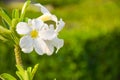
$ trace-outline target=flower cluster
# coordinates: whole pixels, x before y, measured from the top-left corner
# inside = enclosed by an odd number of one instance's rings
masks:
[[[59,32],[63,28],[65,24],[63,20],[62,22],[62,19],[58,20],[56,16],[50,13],[45,7],[40,4],[34,4],[34,6],[36,6],[40,9],[43,14],[43,15],[37,18],[33,19],[29,19],[28,22],[19,22],[16,27],[16,30],[18,34],[22,35],[24,36],[20,39],[20,43],[19,43],[21,50],[25,53],[29,53],[33,51],[34,50],[40,55],[41,55],[45,54],[50,55],[54,52],[54,48],[58,49],[56,51],[56,52],[62,47],[64,43],[63,39],[59,39],[57,36]],[[54,24],[48,24],[45,22],[49,20],[53,21],[55,22],[55,26]]]

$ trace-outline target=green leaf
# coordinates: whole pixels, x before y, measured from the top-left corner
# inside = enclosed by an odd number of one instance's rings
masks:
[[[10,28],[10,27],[4,19],[2,19],[3,26],[8,29]]]
[[[0,10],[0,16],[6,21],[9,26],[11,26],[11,20],[7,13],[5,11],[5,9],[4,11],[1,7]]]
[[[32,80],[38,68],[39,64],[36,64],[33,69],[32,72]]]
[[[21,67],[23,66],[17,65],[16,66],[18,70],[21,74],[24,74],[24,69]]]
[[[32,67],[28,67],[27,70],[28,76],[30,80],[32,80]]]
[[[32,71],[32,67],[28,67],[27,70],[24,70],[20,65],[16,65],[16,66],[18,70],[19,71],[16,71],[17,76],[21,79],[19,80],[33,80],[33,78],[38,68],[38,64],[36,64],[33,69]]]
[[[19,19],[14,18],[13,20],[12,18],[12,25],[10,29],[10,30],[13,29],[15,31],[17,23],[19,22]]]
[[[25,22],[29,22],[27,21],[31,18],[25,17],[24,20]]]
[[[11,32],[11,31],[5,28],[0,25],[0,35],[6,39],[10,39],[11,37],[10,38]]]
[[[18,9],[13,9],[12,14],[12,19],[17,18],[21,17],[20,16],[19,11]]]
[[[24,3],[26,4],[24,4],[21,12],[20,21],[23,21],[27,7],[30,5],[31,1],[29,0]]]
[[[14,9],[12,12],[12,22],[10,30],[16,31],[15,30],[15,28],[17,24],[19,21],[20,13],[19,15],[19,10],[18,9]]]
[[[6,34],[10,34],[10,30],[7,29],[0,25],[0,33],[1,35],[4,34],[2,35]]]
[[[19,11],[17,8],[15,11],[15,18],[19,18],[20,17],[19,14],[20,16]]]
[[[12,39],[12,35],[11,37],[12,32],[9,30],[0,25],[0,34],[1,38],[0,39],[4,41],[7,41],[12,42],[13,40]]]
[[[9,41],[7,39],[0,35],[0,40],[2,40],[4,42]]]
[[[24,78],[20,73],[19,71],[16,71],[17,76],[21,79],[19,80],[24,80]],[[24,74],[23,73],[23,75],[24,75]]]
[[[29,72],[25,71],[24,80],[30,80],[29,77],[28,73]]]
[[[4,73],[0,75],[0,78],[3,80],[18,80],[16,78],[9,74],[5,73]]]
[[[19,80],[24,80],[24,76],[25,72],[23,68],[21,67],[23,66],[17,65],[16,66],[18,70],[19,71],[16,71],[17,76],[21,79]]]
[[[13,9],[12,12],[12,19],[15,18],[15,9]]]

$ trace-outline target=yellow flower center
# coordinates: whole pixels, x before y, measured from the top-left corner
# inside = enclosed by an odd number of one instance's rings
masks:
[[[32,30],[30,34],[32,38],[36,38],[38,35],[38,34],[37,30],[33,30],[33,32]]]

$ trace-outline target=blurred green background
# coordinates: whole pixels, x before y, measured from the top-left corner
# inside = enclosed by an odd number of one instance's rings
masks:
[[[60,34],[59,38],[63,38],[65,42],[64,47],[62,47],[56,55],[55,52],[52,56],[48,56],[46,55],[40,56],[34,52],[30,54],[26,54],[22,53],[22,57],[23,63],[25,68],[29,66],[33,66],[37,63],[39,63],[39,68],[36,75],[34,80],[52,80],[56,78],[56,80],[120,80],[120,27],[120,1],[118,0],[31,0],[34,2],[32,3],[39,2],[47,6],[53,14],[64,20],[66,24],[64,28],[60,33]],[[14,54],[13,49],[14,47],[12,46],[8,43],[4,43],[0,40],[0,74],[6,72],[15,75],[15,71],[16,71]],[[14,2],[12,3],[6,1],[2,2],[2,0],[0,6],[8,10],[11,16],[11,9],[14,8],[19,8],[21,7],[20,3],[13,3],[17,0],[12,1]],[[33,17],[37,17],[41,15],[41,13],[36,11],[32,11],[31,9],[28,9],[26,16],[33,18]]]

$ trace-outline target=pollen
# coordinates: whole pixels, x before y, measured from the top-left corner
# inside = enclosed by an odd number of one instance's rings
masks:
[[[30,34],[32,38],[34,38],[38,37],[38,31],[37,30],[33,30],[33,32],[32,30]]]

